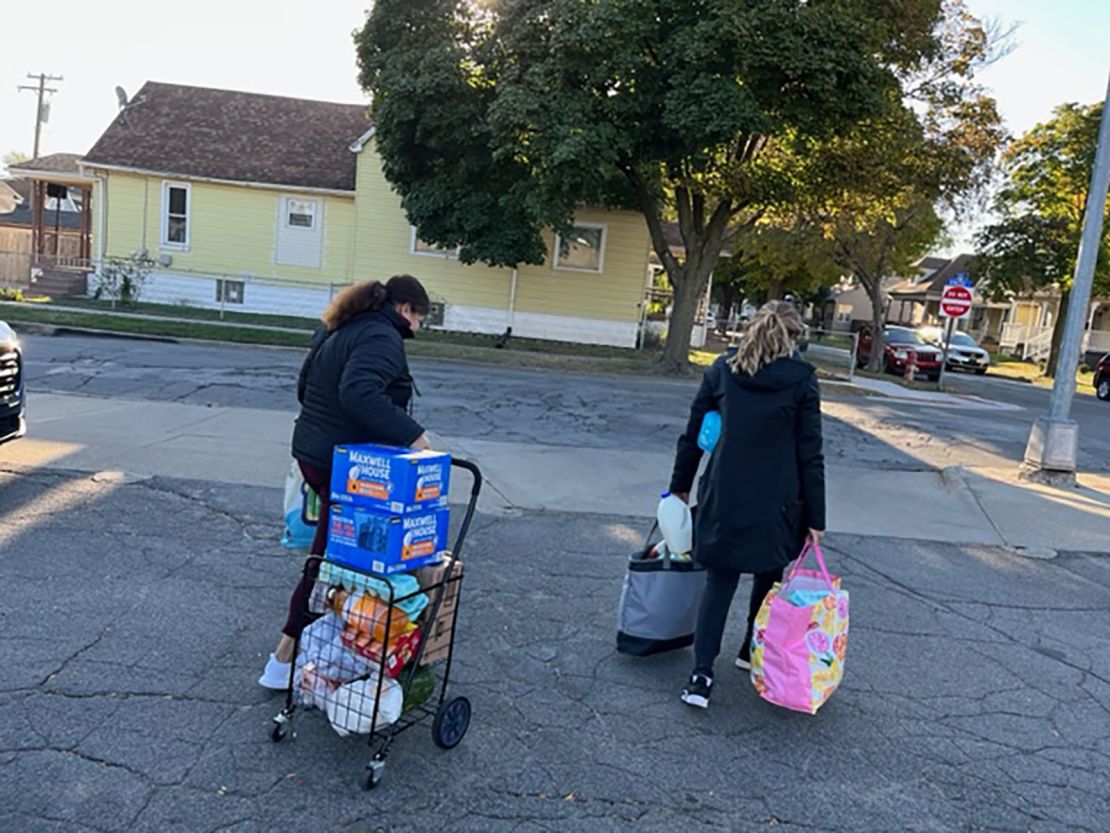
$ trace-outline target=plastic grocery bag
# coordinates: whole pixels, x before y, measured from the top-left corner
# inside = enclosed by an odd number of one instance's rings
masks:
[[[394,680],[387,678],[381,681],[381,699],[376,702],[380,677],[375,673],[371,676],[341,686],[327,697],[326,712],[331,726],[341,737],[350,734],[369,734],[372,727],[380,729],[393,723],[400,717],[403,707],[403,688]],[[375,710],[377,715],[375,726]]]
[[[842,681],[847,646],[849,619],[849,595],[841,586],[840,578],[829,575],[820,547],[808,543],[783,580],[775,585],[765,598],[754,622],[751,657],[751,679],[754,687],[764,700],[789,709],[814,714],[829,698]],[[803,569],[802,565],[811,550],[815,556],[820,570]]]
[[[328,697],[340,686],[368,673],[372,667],[370,661],[348,649],[341,640],[344,624],[336,614],[329,614],[313,623],[302,633],[294,683],[302,704],[306,707],[325,708]]]
[[[293,460],[286,478],[284,492],[284,530],[281,543],[288,548],[307,550],[312,544],[319,518],[319,497],[305,482],[298,463]]]

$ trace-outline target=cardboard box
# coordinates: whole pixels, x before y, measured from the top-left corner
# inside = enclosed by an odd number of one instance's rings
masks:
[[[399,515],[334,504],[330,512],[326,558],[336,563],[384,575],[415,570],[438,561],[446,545],[449,523],[449,510],[443,508],[415,514]]]
[[[423,624],[425,646],[421,659],[421,665],[430,665],[447,659],[450,650],[457,607],[461,589],[461,577],[463,573],[463,564],[446,555],[441,563],[418,571],[417,576],[423,588],[433,585],[447,577],[443,598],[436,618]],[[427,620],[431,612],[431,604],[424,613],[424,619]],[[429,597],[434,600],[435,590],[428,590]],[[460,580],[449,580],[455,578]]]
[[[422,512],[446,506],[450,480],[451,456],[440,452],[373,445],[338,446],[334,449],[331,488],[332,503],[403,514]]]

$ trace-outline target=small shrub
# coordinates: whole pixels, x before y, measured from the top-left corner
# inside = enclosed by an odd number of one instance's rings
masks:
[[[147,278],[156,263],[146,253],[140,252],[125,258],[110,258],[106,260],[100,272],[96,277],[95,298],[111,301],[113,309],[118,304],[125,307],[134,306],[138,301]]]
[[[0,287],[0,300],[19,302],[23,302],[25,299],[22,289],[13,287]]]

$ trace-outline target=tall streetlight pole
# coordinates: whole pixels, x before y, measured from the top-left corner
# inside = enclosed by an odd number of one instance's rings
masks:
[[[1065,479],[1073,481],[1077,467],[1078,439],[1078,426],[1069,416],[1076,389],[1076,375],[1100,242],[1105,209],[1110,182],[1110,79],[1108,81],[1092,177],[1085,209],[1084,222],[1065,325],[1048,414],[1038,419],[1033,426],[1025,454],[1026,472],[1038,479]]]

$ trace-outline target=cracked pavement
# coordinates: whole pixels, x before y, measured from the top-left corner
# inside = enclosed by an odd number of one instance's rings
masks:
[[[7,718],[0,727],[0,831],[262,831],[305,828],[350,831],[592,831],[700,829],[710,831],[1103,831],[1110,809],[1110,560],[1076,553],[1036,562],[989,549],[837,536],[829,554],[852,594],[854,619],[844,686],[816,718],[785,712],[761,702],[723,655],[711,710],[699,714],[679,704],[676,694],[691,661],[688,650],[643,661],[614,652],[614,610],[626,556],[644,531],[634,519],[535,513],[514,517],[480,516],[471,534],[452,691],[470,697],[476,711],[469,735],[453,753],[436,749],[424,725],[400,737],[392,748],[382,788],[366,794],[356,785],[369,756],[363,741],[338,738],[318,715],[299,714],[297,739],[273,745],[267,731],[281,700],[254,685],[300,563],[276,544],[278,490],[157,479],[135,483],[95,482],[87,475],[58,471],[0,472],[2,706]],[[734,622],[725,650],[740,642]]]
[[[367,794],[357,786],[369,756],[363,740],[337,737],[319,715],[299,714],[297,739],[273,745],[268,730],[282,699],[255,686],[301,564],[279,545],[281,489],[166,478],[95,477],[64,468],[64,460],[33,469],[6,464],[0,450],[0,707],[0,831],[36,833],[334,830],[346,833],[678,830],[808,833],[1105,831],[1110,800],[1110,558],[1075,552],[1042,562],[992,548],[837,535],[830,542],[830,563],[851,592],[853,616],[845,682],[816,718],[787,712],[761,702],[729,660],[741,637],[735,620],[726,638],[712,706],[706,714],[685,708],[676,697],[692,660],[689,650],[641,661],[614,653],[615,609],[626,557],[646,531],[636,518],[540,512],[478,516],[469,540],[452,692],[472,699],[474,723],[459,749],[442,753],[425,725],[397,738],[380,789]],[[533,373],[415,362],[422,418],[449,434],[635,450],[672,444],[693,383]],[[39,391],[288,410],[299,354],[291,351],[61,338],[28,338],[31,397]],[[931,468],[973,458],[1010,459],[1030,415],[934,412],[830,393],[826,407],[829,452],[864,468]],[[1107,466],[1097,433],[1084,424],[1085,454]],[[1033,408],[1042,392],[1017,390]]]
[[[626,450],[670,448],[684,424],[696,382],[565,373],[550,373],[417,360],[411,362],[420,394],[416,401],[417,416],[440,434],[478,439]],[[96,337],[25,337],[28,382],[33,391],[294,411],[296,377],[303,351],[278,348],[146,342]],[[1047,408],[1048,392],[1031,386],[977,377],[952,375],[952,389],[1018,405],[1021,409],[1007,412],[948,410],[855,395],[830,385],[824,389],[827,447],[830,461],[865,468],[920,470],[954,466],[1005,467],[1021,460],[1032,420]],[[1073,414],[1080,423],[1080,468],[1092,472],[1110,472],[1110,408],[1087,395],[1077,397]]]

